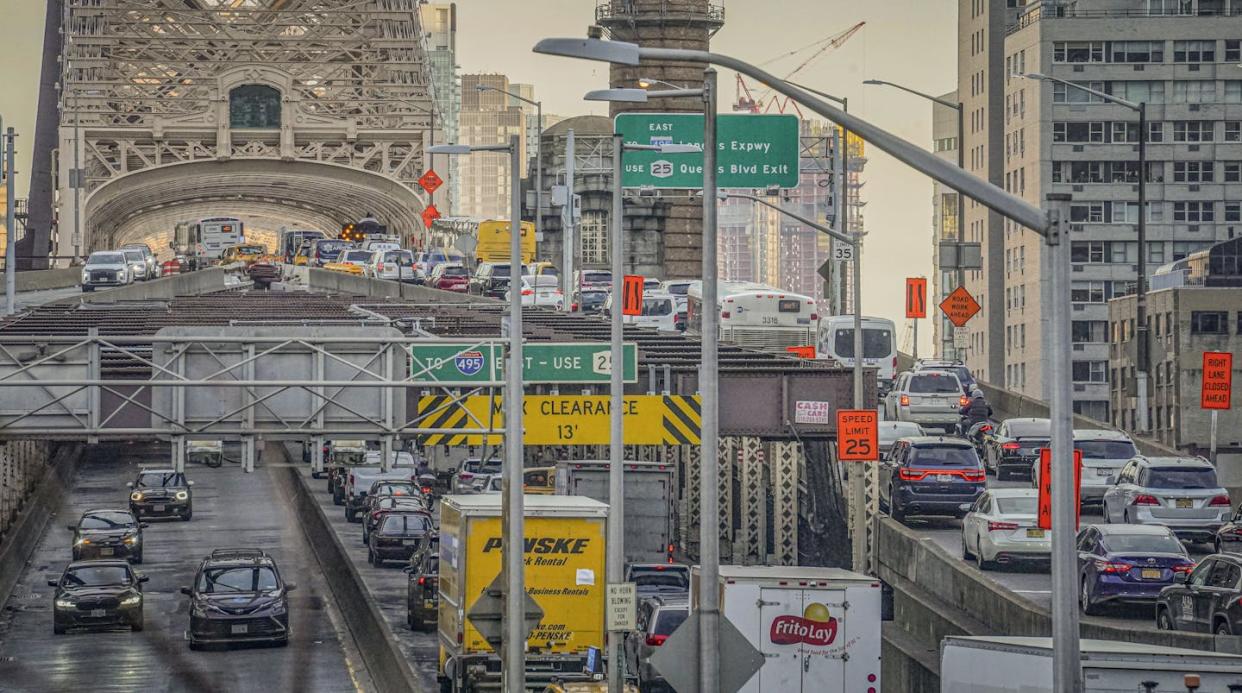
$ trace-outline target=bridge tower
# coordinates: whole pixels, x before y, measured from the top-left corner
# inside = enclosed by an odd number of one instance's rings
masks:
[[[246,220],[249,239],[264,240],[281,225],[300,225],[330,231],[370,213],[406,236],[415,234],[427,196],[414,183],[425,169],[424,148],[441,119],[433,117],[432,84],[418,0],[193,0],[173,4],[160,0],[64,0],[58,167],[58,255],[144,240],[160,253],[177,221],[226,213]]]

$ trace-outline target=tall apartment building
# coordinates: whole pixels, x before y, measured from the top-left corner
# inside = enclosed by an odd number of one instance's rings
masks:
[[[1227,0],[1082,0],[1033,3],[1022,9],[1008,27],[1001,55],[1003,94],[999,129],[1005,188],[1038,205],[1049,192],[1071,193],[1070,224],[1074,411],[1104,421],[1114,420],[1110,399],[1108,299],[1134,291],[1139,253],[1146,253],[1149,275],[1162,265],[1242,232],[1242,68],[1242,2]],[[984,257],[1001,262],[1003,330],[992,339],[992,349],[1004,355],[1006,386],[1027,394],[1044,398],[1041,314],[1041,238],[1012,223],[1004,223],[1000,245]],[[1147,247],[1139,249],[1137,241],[1138,126],[1136,112],[1069,86],[1022,77],[1035,72],[1080,84],[1130,101],[1147,103]]]
[[[933,182],[933,197],[932,240],[933,266],[938,269],[933,273],[928,304],[938,306],[957,285],[956,271],[939,269],[941,265],[939,250],[941,241],[958,241],[958,225],[957,208],[959,197],[956,191],[938,182]],[[958,111],[940,104],[932,104],[932,124],[933,150],[938,157],[956,165],[958,148]],[[936,310],[930,321],[933,329],[934,353],[943,357],[956,355],[954,344],[954,328],[941,311]],[[953,91],[936,97],[949,103],[957,102],[957,92]]]
[[[510,105],[511,98],[502,92],[511,90],[508,78],[501,74],[466,74],[461,76],[461,91],[462,103],[459,118],[459,140],[461,144],[478,145],[506,144],[511,136],[517,135],[522,149],[522,162],[527,160],[525,151],[526,117],[522,109]],[[461,182],[461,199],[456,214],[478,219],[495,218],[509,219],[510,213],[510,163],[507,157],[493,154],[462,157],[458,163]],[[480,84],[494,89],[479,91]]]
[[[434,102],[437,113],[437,142],[458,143],[458,127],[462,96],[458,79],[458,67],[456,63],[456,3],[430,3],[420,6],[420,17],[425,38],[426,53],[431,72]],[[458,157],[443,157],[443,162],[438,158],[435,164],[447,170],[439,172],[446,181],[447,195],[447,204],[438,199],[443,214],[456,213],[460,200],[460,181],[458,171]]]

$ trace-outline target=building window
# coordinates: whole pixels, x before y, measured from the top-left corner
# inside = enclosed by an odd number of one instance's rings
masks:
[[[1210,241],[1174,241],[1172,245],[1172,261],[1182,260],[1191,254],[1210,246],[1214,243]]]
[[[1236,161],[1226,161],[1222,163],[1223,167],[1223,179],[1225,183],[1235,182],[1233,183],[1242,182],[1242,162]]]
[[[1053,82],[1053,103],[1104,103],[1104,99],[1081,89],[1072,87],[1060,82]],[[1098,81],[1085,83],[1079,82],[1073,83],[1099,91],[1104,91],[1105,83]]]
[[[1073,382],[1088,383],[1107,383],[1107,361],[1072,361],[1072,378]]]
[[[1173,51],[1173,61],[1177,63],[1215,62],[1215,40],[1183,40],[1174,42]]]
[[[1184,202],[1175,202],[1173,218],[1174,222],[1197,223],[1214,221],[1214,212],[1213,203],[1209,201],[1186,201]]]
[[[1162,122],[1150,122],[1148,125],[1149,132],[1147,141],[1153,143],[1163,142],[1163,135],[1164,131]]]
[[[1105,143],[1105,122],[1053,122],[1053,142],[1090,143]]]
[[[581,245],[581,260],[584,266],[606,264],[609,258],[608,254],[607,227],[605,213],[601,210],[583,210],[580,223]]]
[[[1070,208],[1070,219],[1072,223],[1102,223],[1105,221],[1104,216],[1105,202],[1088,202],[1086,203],[1072,204]]]
[[[1174,121],[1173,126],[1173,141],[1190,143],[1205,142],[1212,142],[1214,138],[1214,121]]]
[[[1106,243],[1101,241],[1075,241],[1071,243],[1071,259],[1072,263],[1103,263],[1106,251]]]
[[[1242,222],[1242,203],[1236,202],[1224,202],[1224,222]]]
[[[1179,161],[1174,163],[1174,182],[1183,183],[1208,183],[1213,182],[1214,172],[1214,161]]]
[[[259,84],[237,86],[229,91],[230,128],[238,129],[278,129],[281,125],[281,92],[273,87]]]
[[[1164,82],[1160,81],[1132,80],[1128,81],[1114,81],[1108,82],[1103,90],[1107,93],[1136,103],[1163,103],[1165,99]]]
[[[1224,124],[1224,141],[1229,142],[1237,142],[1242,141],[1242,121],[1226,121]]]
[[[1191,334],[1228,334],[1227,324],[1228,318],[1228,313],[1223,311],[1191,311]]]
[[[1242,81],[1236,80],[1224,81],[1224,103],[1242,103]]]
[[[1165,263],[1165,244],[1161,241],[1147,242],[1148,257],[1147,260],[1149,264],[1160,265]]]
[[[1242,41],[1236,40],[1225,40],[1224,45],[1224,62],[1237,62],[1242,61]]]
[[[1073,281],[1071,287],[1071,300],[1075,303],[1104,303],[1106,299],[1105,294],[1105,284],[1101,281]]]
[[[1216,81],[1204,80],[1184,80],[1174,82],[1173,97],[1173,103],[1216,103]]]
[[[1086,63],[1105,62],[1105,44],[1101,41],[1071,41],[1069,42],[1054,42],[1053,51],[1053,61],[1057,63]]]
[[[1102,321],[1091,320],[1087,321],[1072,321],[1072,342],[1077,343],[1105,343],[1108,339],[1108,325],[1107,321]]]
[[[1160,41],[1115,41],[1110,43],[1111,53],[1110,52],[1111,62],[1118,63],[1160,63],[1164,61],[1163,55],[1164,43]]]

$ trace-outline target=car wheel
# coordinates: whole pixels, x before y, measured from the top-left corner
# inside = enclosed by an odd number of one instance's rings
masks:
[[[1229,622],[1223,619],[1216,624],[1213,633],[1218,636],[1232,636],[1232,631]]]
[[[54,623],[53,628],[53,633],[56,635],[62,635],[66,633],[66,629],[62,626]]]
[[[72,561],[76,562],[81,560],[79,552],[75,548],[71,553],[72,557]]]
[[[367,557],[368,563],[372,565],[376,565],[376,557],[374,551],[368,546],[368,552]]]
[[[85,293],[93,292],[95,287],[91,286],[83,285],[82,288],[82,292]]]
[[[362,534],[362,543],[365,545],[369,545],[369,536],[366,530],[365,525]]]
[[[890,497],[891,517],[895,520],[904,523],[906,518],[905,510],[896,499],[890,487],[889,499]]]
[[[969,551],[968,546],[967,540],[964,532],[961,537],[961,547],[962,555],[963,559],[968,561],[974,559],[974,555]]]
[[[139,553],[135,554],[133,558],[133,564],[142,564],[143,560],[143,555],[140,551]]]
[[[188,510],[180,517],[184,521],[190,521],[192,518],[192,510]]]
[[[983,552],[981,538],[977,540],[977,551],[974,556],[977,568],[982,571],[986,571],[992,569],[993,562],[985,560],[983,556]]]
[[[144,629],[144,621],[141,615],[138,619],[131,623],[131,632],[142,632]]]
[[[1172,631],[1176,630],[1175,625],[1167,608],[1162,607],[1158,607],[1157,611],[1156,620],[1157,630]]]
[[[345,517],[349,523],[355,522],[356,514],[355,510],[348,506],[346,506],[345,513]]]
[[[1218,554],[1223,553],[1221,543],[1219,538],[1215,538],[1213,542],[1213,553]]]
[[[333,499],[334,505],[339,506],[344,506],[344,499],[342,495],[334,490],[333,495]]]
[[[1098,607],[1092,603],[1090,593],[1088,582],[1085,576],[1081,579],[1081,586],[1079,598],[1080,608],[1083,614],[1088,615],[1096,615],[1098,612]]]

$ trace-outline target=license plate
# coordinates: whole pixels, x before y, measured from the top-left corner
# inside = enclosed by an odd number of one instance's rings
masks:
[[[164,512],[165,510],[165,505],[159,504],[153,506],[153,512]]]
[[[1176,499],[1176,507],[1182,509],[1193,508],[1193,503],[1192,499]]]
[[[415,546],[418,544],[418,540],[414,539],[406,539],[401,542],[405,546]]]
[[[1141,569],[1141,577],[1144,579],[1158,579],[1162,578],[1162,570],[1158,569]]]
[[[248,625],[244,624],[237,625],[231,625],[231,634],[237,635],[238,634],[248,634]]]
[[[94,609],[90,611],[90,617],[95,618],[103,618],[106,614],[106,610],[102,609]]]
[[[936,476],[938,481],[943,482],[948,482],[952,481],[953,477],[952,475],[944,474],[940,474]]]
[[[114,548],[100,548],[100,556],[110,556],[114,555]]]
[[[1041,528],[1028,528],[1026,531],[1026,536],[1029,538],[1043,538],[1045,535],[1045,530]]]

